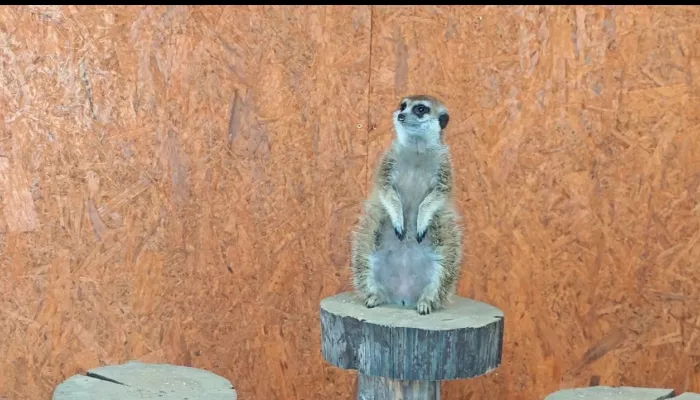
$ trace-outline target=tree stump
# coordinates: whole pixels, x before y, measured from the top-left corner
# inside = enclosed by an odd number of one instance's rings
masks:
[[[416,310],[385,305],[369,309],[351,291],[326,298],[321,301],[322,351],[325,360],[336,367],[358,370],[358,399],[387,400],[400,398],[406,400],[440,398],[440,381],[471,378],[489,373],[501,364],[504,327],[504,315],[499,309],[484,303],[456,296],[444,308],[427,315],[419,315]]]
[[[547,396],[544,400],[599,400],[603,399],[610,400],[650,400],[675,399],[675,393],[673,389],[626,387],[593,386],[593,387],[567,389],[558,391]]]
[[[54,392],[52,399],[57,400],[164,400],[237,400],[236,392],[228,380],[208,371],[189,367],[163,364],[149,364],[133,361],[125,364],[101,367],[90,370],[84,375],[75,375],[59,385]]]

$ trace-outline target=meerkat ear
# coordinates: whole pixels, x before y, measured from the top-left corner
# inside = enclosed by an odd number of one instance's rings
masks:
[[[444,128],[448,125],[449,119],[449,114],[445,113],[443,113],[439,115],[439,124],[441,128],[442,129],[446,129]]]

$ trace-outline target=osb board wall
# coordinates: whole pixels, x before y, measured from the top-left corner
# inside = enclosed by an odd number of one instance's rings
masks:
[[[0,7],[0,339],[0,398],[47,399],[61,380],[92,367],[134,359],[204,367],[230,379],[244,399],[352,399],[357,375],[326,366],[321,359],[318,302],[324,297],[349,288],[349,238],[378,156],[392,138],[390,112],[404,94],[426,92],[442,97],[452,111],[447,139],[454,153],[458,200],[466,225],[464,273],[458,293],[499,306],[507,314],[504,365],[487,377],[443,384],[445,399],[540,399],[559,388],[595,384],[673,387],[678,390],[700,390],[700,205],[700,142],[697,111],[700,87],[700,7]]]

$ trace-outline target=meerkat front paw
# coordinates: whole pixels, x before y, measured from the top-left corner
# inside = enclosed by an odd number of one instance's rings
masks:
[[[422,231],[419,231],[417,232],[416,239],[418,243],[421,243],[422,241],[425,237],[427,233],[427,229],[421,232]]]
[[[419,314],[422,315],[426,315],[430,313],[432,311],[432,307],[430,302],[424,299],[422,299],[417,303],[417,307],[416,308]]]
[[[371,294],[372,295],[368,295],[365,301],[365,304],[367,308],[373,308],[379,305],[380,301],[377,295]]]
[[[380,196],[380,200],[389,217],[395,233],[400,240],[404,239],[406,233],[404,223],[403,207],[398,192],[393,188]]]
[[[396,235],[399,239],[399,240],[403,241],[405,237],[406,233],[404,227],[398,228],[395,226],[394,225],[394,230]]]
[[[399,239],[400,240],[404,240],[406,234],[406,230],[404,225],[403,216],[402,214],[399,214],[392,218],[392,224],[396,235]]]
[[[416,236],[418,243],[422,242],[426,235],[430,224],[430,217],[424,212],[419,212],[416,230],[417,233]]]

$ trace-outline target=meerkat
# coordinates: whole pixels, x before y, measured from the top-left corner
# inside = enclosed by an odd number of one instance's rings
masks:
[[[404,98],[393,113],[395,136],[389,149],[383,154],[373,177],[372,188],[352,237],[351,262],[353,283],[356,293],[363,297],[366,307],[372,308],[385,303],[414,307],[420,315],[424,315],[441,308],[454,291],[461,270],[462,234],[459,215],[453,200],[454,174],[449,148],[444,139],[444,131],[450,119],[447,108],[437,98],[427,95],[415,95]]]

